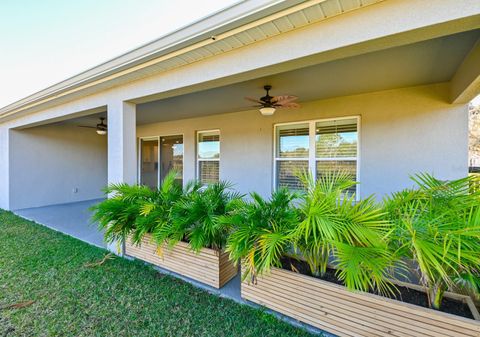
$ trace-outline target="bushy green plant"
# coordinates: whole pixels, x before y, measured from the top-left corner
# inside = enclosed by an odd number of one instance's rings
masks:
[[[151,189],[144,185],[113,184],[104,189],[105,192],[109,198],[95,205],[91,208],[93,221],[98,223],[99,228],[104,231],[105,242],[123,241],[129,235],[134,243],[139,243],[144,235],[153,231],[155,227],[160,226],[167,221],[172,205],[182,197],[182,187],[175,180],[177,173],[172,171],[164,178],[160,189]]]
[[[460,286],[474,290],[479,290],[480,242],[480,192],[471,190],[470,185],[478,183],[475,177],[469,177],[448,181],[442,181],[429,174],[419,174],[411,178],[418,186],[414,189],[407,189],[393,194],[384,200],[384,206],[390,220],[394,225],[394,229],[389,237],[391,245],[400,252],[404,258],[413,260],[418,269],[420,279],[427,289],[431,308],[440,309],[444,293],[448,289]]]
[[[157,226],[153,232],[153,236],[159,245],[167,242],[171,246],[182,240],[187,241],[193,251],[198,252],[203,248],[211,248],[216,250],[220,250],[224,248],[231,226],[226,222],[220,220],[229,212],[230,207],[236,203],[241,197],[238,193],[234,192],[228,182],[217,182],[200,189],[196,188],[189,190],[173,207],[168,220],[163,226]]]
[[[295,231],[295,245],[310,267],[312,274],[320,276],[324,274],[329,263],[336,269],[337,277],[342,280],[347,288],[365,291],[372,289],[384,293],[391,293],[394,289],[388,279],[388,272],[394,265],[397,257],[387,249],[385,238],[391,228],[391,224],[385,220],[381,209],[375,202],[373,196],[357,201],[355,194],[347,193],[356,183],[348,172],[342,171],[335,171],[323,175],[316,180],[308,173],[301,174],[301,180],[305,187],[305,192],[301,197],[298,207],[300,221]]]
[[[273,266],[281,267],[281,258],[291,245],[293,228],[298,222],[297,214],[291,203],[296,196],[284,188],[273,192],[270,199],[266,200],[256,193],[251,193],[251,201],[238,201],[235,208],[226,220],[237,229],[229,236],[226,251],[230,253],[230,259],[237,262],[243,261],[243,278],[251,277],[254,282],[257,273],[261,274],[269,270]]]
[[[142,201],[153,199],[156,193],[146,186],[122,184],[112,184],[104,189],[105,193],[111,197],[89,208],[93,212],[92,221],[97,223],[100,230],[104,231],[104,238],[106,242],[123,241],[125,237],[129,235],[137,229],[136,223],[140,213],[141,205]]]
[[[273,193],[270,200],[266,201],[256,194],[252,194],[252,201],[243,203],[234,213],[230,220],[237,228],[228,240],[227,249],[234,260],[243,259],[244,274],[254,276],[269,271],[272,266],[281,267],[281,259],[286,255],[293,255],[306,261],[315,275],[323,275],[330,261],[337,270],[337,275],[349,289],[364,290],[374,289],[383,292],[392,292],[392,287],[387,278],[387,271],[395,263],[395,256],[386,249],[385,237],[389,229],[389,223],[383,219],[383,214],[372,198],[356,202],[354,195],[348,196],[346,191],[356,184],[345,171],[325,175],[316,182],[310,174],[304,174],[300,177],[305,186],[305,191],[297,202],[293,199],[297,196],[283,189]]]
[[[135,229],[132,236],[132,241],[135,243],[140,243],[143,236],[148,233],[153,233],[160,228],[168,225],[171,220],[171,214],[173,207],[185,197],[185,195],[200,188],[200,184],[195,182],[189,182],[183,189],[176,179],[179,174],[173,170],[166,175],[161,184],[160,188],[154,191],[151,198],[145,199],[139,201],[139,214],[135,223]]]

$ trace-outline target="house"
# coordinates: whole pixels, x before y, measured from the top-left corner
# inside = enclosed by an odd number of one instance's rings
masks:
[[[430,172],[443,179],[460,178],[468,173],[468,102],[480,92],[480,2],[476,0],[315,0],[301,1],[250,0],[244,1],[0,109],[0,208],[15,210],[103,198],[101,189],[109,183],[128,182],[156,186],[170,168],[180,170],[179,180],[201,179],[205,184],[219,179],[231,181],[242,194],[254,191],[266,196],[279,186],[296,187],[295,170],[308,168],[317,176],[336,168],[348,169],[359,182],[356,193],[360,198],[374,193],[378,198],[411,185],[409,175],[418,172]],[[264,85],[271,85],[270,96],[298,96],[282,98],[287,108],[260,109],[248,97],[256,99],[265,96]]]

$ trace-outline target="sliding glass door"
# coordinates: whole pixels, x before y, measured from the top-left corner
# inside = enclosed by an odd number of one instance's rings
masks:
[[[183,136],[179,135],[174,136],[169,136],[161,137],[160,164],[160,178],[162,182],[164,178],[173,168],[177,173],[176,179],[179,184],[183,186],[183,152],[184,154],[183,145]]]
[[[159,150],[158,139],[157,138],[153,139],[140,139],[140,184],[148,186],[151,188],[157,188],[159,180]]]
[[[146,138],[140,139],[140,155],[139,180],[141,184],[154,188],[159,187],[160,183],[169,172],[173,169],[178,173],[176,179],[179,184],[183,184],[183,135],[175,135],[173,136],[166,136],[151,138]]]

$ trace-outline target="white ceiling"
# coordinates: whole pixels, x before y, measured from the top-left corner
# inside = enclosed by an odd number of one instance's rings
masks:
[[[361,93],[449,81],[466,55],[480,37],[480,30],[475,30],[399,47],[334,61],[236,84],[137,105],[137,124],[142,124],[207,115],[248,110],[252,104],[245,100],[244,96],[259,97],[264,95],[263,86],[268,83],[273,86],[271,95],[291,94],[299,96],[299,102],[303,102]],[[68,124],[96,125],[99,114],[68,120]]]

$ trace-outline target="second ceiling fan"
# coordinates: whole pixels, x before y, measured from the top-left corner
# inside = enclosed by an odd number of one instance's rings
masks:
[[[100,123],[99,123],[95,126],[79,125],[79,127],[85,128],[89,128],[96,129],[96,133],[99,135],[106,135],[107,133],[108,128],[106,124],[105,123],[106,118],[104,117],[100,117]]]

